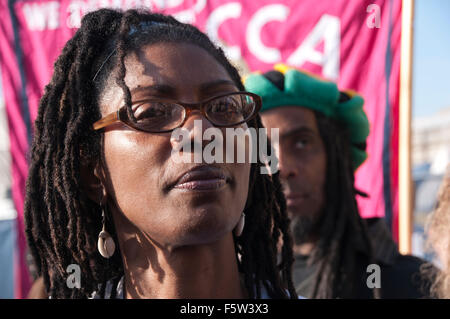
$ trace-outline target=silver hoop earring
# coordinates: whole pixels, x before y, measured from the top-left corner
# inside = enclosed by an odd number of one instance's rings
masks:
[[[238,223],[235,228],[234,231],[234,233],[236,237],[240,237],[242,234],[244,228],[245,222],[245,213],[242,213]]]
[[[102,229],[98,236],[98,243],[97,247],[100,254],[105,258],[109,258],[114,254],[115,250],[115,245],[114,241],[112,237],[106,230],[106,219],[105,212],[103,206],[102,207],[102,225],[103,223]]]

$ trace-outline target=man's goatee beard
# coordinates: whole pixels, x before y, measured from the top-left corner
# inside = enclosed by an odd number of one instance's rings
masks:
[[[291,221],[290,226],[293,237],[294,243],[298,245],[307,242],[310,238],[313,233],[317,230],[318,219],[319,219],[317,215],[302,216],[297,214],[293,216],[291,213]]]

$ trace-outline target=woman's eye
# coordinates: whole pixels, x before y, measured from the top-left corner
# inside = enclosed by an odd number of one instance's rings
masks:
[[[211,103],[211,111],[215,113],[231,114],[240,113],[242,108],[239,102],[232,98],[226,98],[218,100],[217,100]]]
[[[225,112],[227,109],[227,107],[225,103],[219,103],[221,104],[216,104],[214,110],[216,112]]]
[[[222,102],[220,103],[216,103],[213,108],[213,111],[217,113],[223,113],[232,111],[232,106],[226,103]]]
[[[167,108],[163,105],[160,103],[146,103],[138,106],[134,112],[134,116],[139,120],[139,119],[143,119],[163,117],[167,115]]]

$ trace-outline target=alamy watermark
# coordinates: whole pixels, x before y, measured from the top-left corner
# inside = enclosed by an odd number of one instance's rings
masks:
[[[68,272],[68,276],[66,280],[66,284],[69,289],[80,288],[81,288],[81,270],[79,265],[77,264],[70,264],[66,269],[67,274]]]
[[[376,4],[371,4],[366,8],[366,12],[370,14],[369,15],[366,20],[366,23],[367,27],[371,29],[376,28],[380,28],[381,12],[380,6]]]
[[[68,276],[66,280],[66,284],[69,289],[81,288],[81,270],[79,264],[70,264],[66,269]],[[381,267],[377,264],[369,264],[367,267],[366,272],[369,274],[366,281],[366,284],[369,289],[381,288]]]
[[[261,128],[257,129],[250,127],[245,129],[241,127],[225,129],[225,138],[222,130],[216,127],[211,127],[202,131],[202,120],[195,120],[193,129],[189,130],[185,128],[178,128],[173,131],[171,137],[172,151],[171,158],[176,163],[205,163],[209,164],[214,163],[256,163],[258,160],[265,165],[260,169],[260,174],[275,174],[278,170],[277,147],[275,147],[279,142],[279,128],[272,128],[270,132],[271,143],[272,147],[269,155],[267,128]],[[211,141],[205,146],[203,141]],[[195,146],[192,151],[192,144]],[[190,142],[194,139],[194,143]]]
[[[369,264],[367,267],[366,272],[371,274],[367,277],[366,283],[368,288],[372,289],[375,288],[381,288],[381,269],[379,265],[377,264]]]

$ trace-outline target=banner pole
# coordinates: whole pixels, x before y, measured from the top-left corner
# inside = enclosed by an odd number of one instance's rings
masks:
[[[399,251],[403,254],[411,254],[412,250],[412,213],[413,209],[412,204],[411,143],[411,131],[412,71],[413,45],[413,30],[414,0],[402,0],[401,42],[400,82],[399,117]]]

